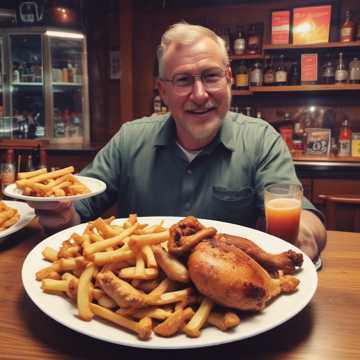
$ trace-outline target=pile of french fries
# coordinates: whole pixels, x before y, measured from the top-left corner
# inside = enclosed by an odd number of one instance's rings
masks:
[[[149,339],[153,332],[159,336],[170,337],[179,333],[184,333],[190,337],[199,337],[204,326],[214,326],[223,331],[233,328],[240,323],[240,319],[236,313],[216,307],[211,300],[200,295],[191,284],[186,267],[178,259],[171,257],[167,250],[167,244],[170,235],[168,229],[163,227],[163,222],[155,225],[139,224],[136,214],[130,214],[127,220],[120,224],[113,224],[114,217],[105,219],[100,218],[88,223],[82,234],[74,233],[63,242],[59,250],[47,246],[42,253],[45,260],[49,261],[49,265],[36,273],[36,279],[41,282],[41,288],[47,293],[65,296],[77,306],[79,318],[86,321],[99,317],[135,333],[141,341]]]
[[[6,230],[6,229],[15,224],[19,221],[20,217],[18,210],[8,206],[2,201],[0,201],[0,231]]]
[[[40,197],[68,196],[88,193],[91,191],[73,175],[74,171],[74,167],[72,166],[48,172],[46,168],[40,168],[42,169],[26,172],[18,172],[18,179],[16,182],[16,187],[21,190],[23,195]]]

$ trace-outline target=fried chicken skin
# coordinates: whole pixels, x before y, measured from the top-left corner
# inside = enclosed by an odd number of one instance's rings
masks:
[[[271,273],[275,273],[280,270],[285,274],[293,274],[297,268],[302,266],[303,260],[303,255],[292,250],[287,251],[279,254],[272,254],[267,252],[256,244],[250,240],[242,237],[226,234],[222,234],[218,236],[223,237],[225,241],[235,246],[243,251],[251,257],[267,270],[267,271]]]
[[[282,284],[285,282],[280,279],[273,279],[266,270],[247,254],[229,241],[226,241],[222,238],[212,238],[203,241],[196,245],[188,259],[188,266],[190,277],[198,291],[220,305],[246,311],[258,311],[264,308],[267,302],[272,298],[282,292]],[[289,286],[285,289],[289,291],[295,290],[298,282],[295,281],[291,290]],[[287,278],[287,284],[291,284],[290,280]]]
[[[151,298],[146,294],[138,290],[133,287],[127,282],[121,279],[116,276],[111,271],[99,272],[96,279],[100,286],[108,296],[114,300],[119,307],[129,308],[142,308],[151,305],[154,299]]]
[[[168,250],[171,255],[178,257],[182,256],[187,255],[194,246],[204,239],[213,237],[217,232],[215,228],[211,227],[204,227],[195,217],[191,216],[187,216],[175,224],[170,228],[170,238],[168,242]]]

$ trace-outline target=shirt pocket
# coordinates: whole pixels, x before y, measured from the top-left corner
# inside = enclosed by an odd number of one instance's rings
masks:
[[[238,190],[234,190],[213,186],[212,203],[212,207],[209,209],[211,214],[210,215],[212,219],[234,223],[246,226],[254,226],[256,222],[256,216],[257,212],[255,200],[255,192],[253,188],[249,187],[244,187]]]

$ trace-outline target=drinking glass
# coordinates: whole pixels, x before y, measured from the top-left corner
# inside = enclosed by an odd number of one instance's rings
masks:
[[[264,199],[266,223],[266,232],[291,243],[295,243],[298,236],[303,190],[301,185],[295,184],[273,184],[265,187],[264,194]]]

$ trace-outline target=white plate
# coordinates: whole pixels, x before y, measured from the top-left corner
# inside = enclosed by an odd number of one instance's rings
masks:
[[[17,201],[11,201],[3,200],[3,201],[7,206],[18,210],[20,217],[17,223],[16,223],[5,230],[1,231],[0,232],[0,240],[5,237],[23,228],[35,217],[35,213],[33,209],[29,207],[26,203]]]
[[[317,273],[311,260],[304,253],[304,263],[302,268],[296,276],[301,280],[298,291],[293,294],[280,296],[273,301],[261,312],[242,319],[240,325],[230,332],[224,332],[212,327],[204,328],[199,338],[190,338],[183,334],[170,338],[162,338],[153,334],[149,341],[140,341],[135,335],[121,329],[112,324],[95,319],[89,322],[82,321],[77,316],[77,309],[63,297],[44,293],[40,287],[40,282],[35,280],[35,272],[48,265],[42,258],[41,251],[48,245],[58,248],[60,244],[74,232],[82,233],[86,225],[82,224],[65,230],[51,236],[40,243],[29,253],[23,265],[22,272],[22,279],[24,288],[31,299],[44,313],[65,326],[94,338],[117,344],[140,348],[167,349],[178,349],[204,347],[242,340],[267,331],[285,322],[297,314],[310,302],[317,288]],[[229,234],[239,235],[249,238],[268,251],[275,253],[292,249],[300,252],[300,250],[280,239],[256,230],[232,224],[215,221],[199,219],[205,226],[213,226],[220,232],[225,232]],[[161,218],[165,220],[164,226],[169,226],[181,219],[174,217],[145,217],[138,220],[143,223],[152,224],[160,223]]]
[[[81,194],[69,196],[60,196],[44,197],[28,196],[22,194],[22,190],[17,188],[15,183],[11,184],[6,187],[4,191],[5,195],[13,198],[22,200],[27,201],[39,202],[50,201],[73,201],[88,198],[100,194],[106,190],[106,184],[102,181],[98,179],[82,176],[75,175],[76,178],[90,189],[90,192],[85,194]]]

